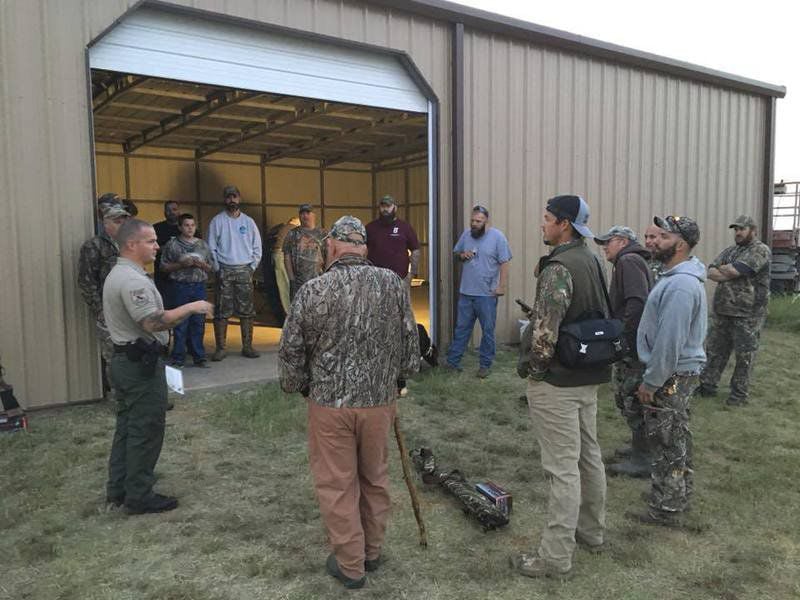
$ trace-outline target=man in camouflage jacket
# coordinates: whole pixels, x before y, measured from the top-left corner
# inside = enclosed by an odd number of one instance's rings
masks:
[[[771,251],[767,245],[756,238],[756,222],[749,216],[741,215],[729,226],[734,230],[735,244],[727,248],[709,265],[708,278],[718,283],[714,296],[712,317],[707,342],[708,362],[701,376],[700,394],[704,396],[715,396],[719,380],[731,354],[735,352],[735,366],[730,382],[730,394],[727,400],[728,406],[739,406],[747,403],[749,382],[769,299]]]
[[[366,572],[378,568],[390,507],[388,487],[387,436],[395,416],[396,380],[418,370],[419,354],[417,329],[403,281],[393,271],[372,266],[366,258],[366,229],[356,217],[344,216],[335,223],[325,241],[327,270],[298,289],[284,325],[279,348],[280,383],[285,392],[301,392],[308,402],[309,461],[322,516],[333,551],[326,563],[327,571],[349,588],[363,587]]]
[[[116,263],[119,255],[119,249],[114,237],[122,223],[130,217],[121,204],[105,203],[102,206],[102,232],[86,241],[80,249],[79,262],[78,284],[81,294],[89,308],[95,321],[95,332],[100,346],[103,363],[104,392],[112,387],[108,370],[114,351],[103,314],[102,296],[105,279]]]

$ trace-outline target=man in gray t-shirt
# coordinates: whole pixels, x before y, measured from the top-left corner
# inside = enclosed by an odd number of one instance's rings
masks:
[[[153,493],[154,471],[163,444],[167,395],[163,357],[168,339],[168,330],[193,314],[213,315],[213,305],[203,300],[183,305],[171,310],[164,310],[162,297],[144,269],[145,265],[153,262],[158,248],[156,234],[152,226],[138,219],[129,219],[119,229],[115,238],[120,250],[119,259],[107,277],[103,289],[103,309],[114,350],[111,362],[111,376],[118,404],[116,426],[109,463],[109,478],[107,484],[107,501],[117,506],[124,504],[128,514],[163,512],[177,508],[177,498]]]
[[[509,263],[512,257],[508,242],[501,231],[488,226],[489,212],[485,207],[478,205],[473,208],[469,228],[463,232],[453,250],[457,259],[462,262],[462,271],[455,332],[447,354],[447,368],[461,371],[460,362],[477,319],[481,324],[482,336],[479,351],[480,362],[477,376],[481,378],[487,377],[495,355],[495,338],[494,333],[498,298],[506,293]]]

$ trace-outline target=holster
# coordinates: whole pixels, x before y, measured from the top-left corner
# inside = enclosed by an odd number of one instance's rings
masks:
[[[138,338],[135,342],[127,345],[125,348],[125,353],[128,359],[133,362],[141,362],[142,375],[154,375],[159,357],[163,355],[163,346],[157,341],[148,341],[142,338]]]

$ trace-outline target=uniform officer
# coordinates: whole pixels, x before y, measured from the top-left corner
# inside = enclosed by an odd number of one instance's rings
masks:
[[[114,353],[111,363],[111,377],[117,393],[118,410],[109,463],[109,478],[107,484],[107,501],[118,506],[124,504],[127,514],[163,512],[177,508],[178,499],[153,492],[154,470],[163,444],[167,395],[163,356],[168,340],[167,331],[192,314],[212,315],[213,305],[201,300],[165,311],[161,295],[143,268],[153,262],[158,248],[156,234],[152,226],[138,219],[129,219],[119,229],[116,238],[120,251],[120,257],[108,276],[103,289],[103,309],[110,336],[114,344]]]

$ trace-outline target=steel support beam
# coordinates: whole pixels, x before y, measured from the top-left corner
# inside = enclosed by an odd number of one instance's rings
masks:
[[[370,133],[374,130],[408,120],[410,115],[407,112],[394,115],[390,115],[381,119],[374,120],[362,125],[340,130],[336,132],[315,137],[309,142],[299,143],[288,149],[265,155],[264,159],[267,163],[295,154],[306,152],[333,143],[341,141],[348,136]],[[373,147],[379,144],[371,142],[368,146]],[[407,141],[406,135],[402,137]],[[396,141],[391,144],[399,143]]]
[[[360,148],[354,151],[343,154],[327,160],[322,161],[323,168],[327,168],[333,165],[345,162],[364,162],[363,160],[359,160],[369,153],[379,152],[384,149],[388,149],[400,146],[401,147],[406,145],[395,142],[384,143]],[[417,135],[414,142],[417,142],[419,147],[412,147],[405,149],[404,153],[410,153],[422,151],[427,147],[427,131]],[[377,162],[372,159],[367,162]],[[378,160],[387,160],[385,158]]]
[[[196,159],[200,159],[208,155],[251,140],[292,125],[304,120],[327,113],[330,105],[325,102],[321,102],[298,108],[292,117],[282,120],[276,120],[273,115],[254,126],[244,128],[237,134],[225,137],[215,144],[204,145],[195,152]]]
[[[255,97],[260,94],[253,92],[248,92],[232,89],[214,91],[203,101],[190,104],[183,108],[181,113],[165,118],[157,125],[144,130],[140,134],[128,138],[123,145],[124,151],[129,154],[137,149],[209,116],[222,109]]]
[[[114,101],[121,96],[139,86],[150,78],[130,75],[125,75],[116,79],[107,87],[93,96],[93,112],[96,113]]]

